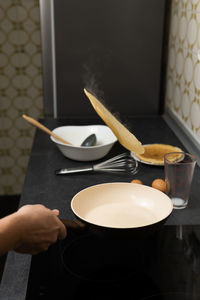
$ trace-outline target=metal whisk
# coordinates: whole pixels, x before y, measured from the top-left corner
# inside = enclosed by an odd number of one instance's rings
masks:
[[[132,157],[130,153],[123,153],[121,154],[116,156],[103,162],[96,164],[92,166],[84,166],[72,168],[66,168],[60,169],[55,171],[56,175],[61,175],[75,173],[80,172],[99,171],[117,173],[124,173],[133,175],[133,174],[137,173],[138,169],[138,162]]]

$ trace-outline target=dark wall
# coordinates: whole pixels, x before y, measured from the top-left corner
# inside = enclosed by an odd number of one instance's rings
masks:
[[[160,84],[165,7],[165,0],[86,0],[82,1],[78,0],[55,0],[55,26],[56,48],[57,83],[58,116],[95,116],[95,113],[83,93],[83,88],[86,87],[95,92],[99,98],[104,99],[104,103],[113,111],[118,112],[122,115],[157,114],[159,110]]]

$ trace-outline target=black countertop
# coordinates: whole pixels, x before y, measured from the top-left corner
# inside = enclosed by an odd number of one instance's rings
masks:
[[[61,218],[74,219],[73,213],[70,208],[70,202],[73,196],[82,189],[91,185],[108,182],[115,182],[120,181],[125,182],[129,182],[135,178],[142,180],[143,184],[150,185],[155,178],[164,178],[164,169],[163,167],[140,164],[139,172],[131,177],[113,174],[101,173],[74,174],[69,176],[56,176],[54,171],[59,168],[66,167],[78,166],[85,163],[70,160],[64,157],[46,134],[38,130],[35,136],[20,203],[20,205],[41,203],[52,209],[57,207],[60,211]],[[8,255],[2,280],[0,291],[0,299],[8,299],[23,300],[26,296],[26,290],[31,261],[31,256],[18,254],[12,251]],[[154,143],[164,143],[177,146],[187,151],[184,146],[162,118],[158,116],[140,117],[130,118],[128,127],[143,144]],[[200,183],[200,169],[196,165],[188,207],[183,210],[174,210],[168,219],[166,225],[184,226],[191,225],[200,225],[200,203],[199,199]],[[97,124],[102,124],[100,120],[77,120],[73,119],[63,120],[46,119],[41,122],[50,129],[52,129],[58,126],[67,125]],[[125,151],[123,147],[117,142],[105,159],[116,155]]]

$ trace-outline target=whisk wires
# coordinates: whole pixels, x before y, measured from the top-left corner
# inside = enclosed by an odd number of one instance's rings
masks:
[[[138,162],[128,153],[123,153],[121,154],[116,156],[98,164],[96,164],[93,166],[93,170],[96,171],[112,172],[119,173],[126,172],[131,174],[135,174],[137,172],[138,166]]]

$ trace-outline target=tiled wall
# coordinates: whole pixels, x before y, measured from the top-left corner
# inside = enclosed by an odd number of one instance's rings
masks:
[[[40,28],[39,0],[0,0],[0,195],[9,194],[20,194],[23,184],[35,129],[20,117],[24,113],[37,118],[43,115],[42,88],[41,55]]]
[[[200,146],[200,0],[172,0],[169,43],[167,79],[166,106],[173,115],[181,122],[185,129],[194,139]]]

